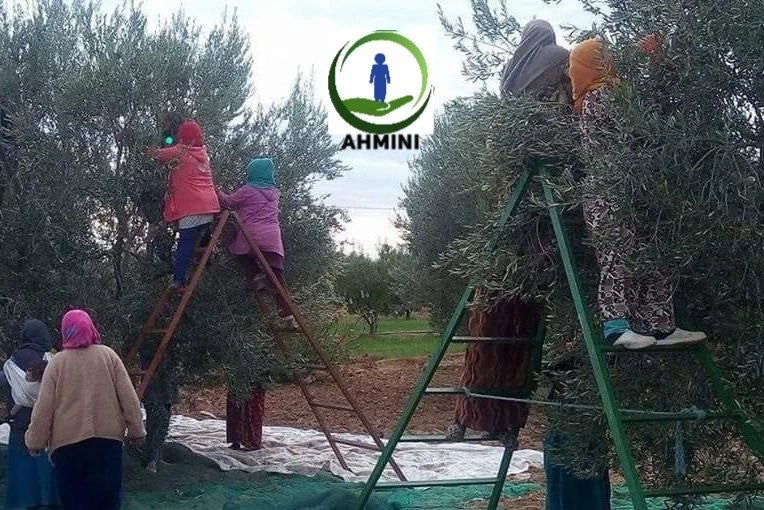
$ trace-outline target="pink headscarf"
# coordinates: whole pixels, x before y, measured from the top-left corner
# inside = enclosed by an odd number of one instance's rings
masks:
[[[67,349],[75,349],[88,347],[95,344],[99,344],[101,340],[100,334],[93,323],[91,318],[84,310],[71,310],[64,315],[62,319],[61,330],[63,338],[62,348]]]

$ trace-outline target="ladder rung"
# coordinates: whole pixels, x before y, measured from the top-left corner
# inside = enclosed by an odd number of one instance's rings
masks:
[[[650,498],[663,497],[670,497],[686,495],[715,494],[738,493],[743,493],[764,491],[764,484],[759,483],[757,484],[721,485],[711,485],[694,487],[672,488],[649,490],[645,491],[645,496]]]
[[[431,480],[411,481],[400,481],[378,482],[375,487],[381,490],[403,488],[430,487],[446,487],[472,485],[494,485],[500,481],[496,478],[476,478],[472,479]]]
[[[423,393],[433,395],[464,395],[473,398],[481,398],[490,399],[490,397],[522,398],[526,398],[527,391],[522,388],[518,388],[514,393],[510,390],[499,390],[456,387],[431,387],[426,389]]]
[[[425,389],[425,394],[444,395],[459,395],[464,394],[464,389],[460,387],[431,387]]]
[[[338,410],[351,412],[355,412],[355,409],[349,406],[344,406],[332,404],[325,404],[313,402],[309,404],[315,407]]]
[[[454,443],[480,441],[492,441],[491,439],[483,435],[467,435],[463,438],[458,440],[447,439],[445,435],[405,435],[400,438],[399,442],[441,442]]]
[[[167,329],[153,329],[149,331],[150,334],[157,335],[164,335],[169,330]]]
[[[621,419],[625,422],[658,422],[667,421],[671,422],[682,421],[728,420],[736,420],[740,417],[734,414],[721,412],[707,412],[704,417],[699,417],[696,413],[688,412],[678,412],[674,413],[664,412],[645,412],[631,414],[625,413]]]
[[[686,352],[688,353],[696,351],[699,346],[704,344],[701,342],[696,343],[686,344],[665,345],[667,346],[655,345],[640,349],[626,349],[621,346],[605,345],[600,345],[598,349],[602,352],[632,353],[636,354],[643,353],[668,352]]]
[[[485,337],[463,336],[454,336],[451,341],[457,343],[531,343],[534,339],[525,337]]]
[[[375,444],[371,444],[350,440],[342,439],[332,436],[333,441],[336,443],[352,446],[365,449],[379,451],[379,447]]]
[[[138,377],[143,376],[146,372],[145,370],[135,369],[131,369],[133,370],[129,370],[128,373],[131,376]]]

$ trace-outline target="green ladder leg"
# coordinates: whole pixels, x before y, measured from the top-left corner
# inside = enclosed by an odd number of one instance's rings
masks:
[[[493,487],[492,493],[486,510],[496,510],[498,506],[503,490],[513,454],[514,454],[515,448],[511,447],[505,447],[501,462],[497,476],[497,480]]]
[[[740,432],[749,448],[752,450],[760,462],[764,462],[764,441],[762,431],[757,429],[753,424],[745,415],[740,405],[737,401],[723,378],[722,373],[714,361],[712,356],[707,346],[703,344],[697,346],[695,350],[696,358],[702,367],[712,386],[714,394],[719,398],[722,404],[730,414],[734,415]]]
[[[443,334],[436,351],[431,357],[427,366],[392,433],[367,482],[364,487],[359,504],[359,510],[364,508],[390,459],[397,444],[403,435],[435,373],[447,350],[450,343],[450,339],[456,331],[466,310],[466,306],[473,294],[473,289],[469,287],[464,290],[460,301]]]
[[[560,253],[585,343],[588,352],[608,423],[623,472],[635,510],[648,510],[643,489],[636,470],[614,394],[602,351],[592,327],[592,322],[589,309],[584,298],[566,230],[563,225],[560,208],[556,203],[553,192],[547,180],[548,174],[542,167],[541,174],[544,194],[559,247]]]
[[[468,303],[474,292],[474,287],[467,287],[464,292],[441,337],[438,347],[431,357],[406,406],[401,417],[397,423],[364,487],[360,498],[358,510],[363,510],[382,475],[398,443],[403,435],[436,371],[446,353],[451,341],[457,330],[466,311]],[[528,187],[531,179],[538,168],[534,163],[527,169],[516,182],[506,206],[499,220],[499,224],[502,228],[515,212]],[[492,240],[485,248],[489,249],[493,244]],[[507,460],[507,470],[509,465],[509,460]]]

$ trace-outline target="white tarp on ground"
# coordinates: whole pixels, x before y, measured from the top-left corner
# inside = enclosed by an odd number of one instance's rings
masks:
[[[362,482],[366,481],[378,458],[380,452],[344,445],[339,446],[352,472],[342,469],[322,432],[283,427],[263,427],[263,449],[255,452],[242,452],[230,450],[225,442],[225,422],[220,420],[197,420],[182,416],[175,416],[172,421],[168,440],[175,441],[184,445],[196,453],[212,459],[224,470],[266,471],[287,474],[299,474],[311,476],[322,470],[329,471],[347,481]],[[393,456],[409,480],[488,478],[496,475],[504,449],[500,447],[468,443],[433,444],[429,443],[399,443]],[[520,474],[532,467],[541,468],[543,464],[543,453],[533,450],[520,450],[514,453],[509,474]],[[335,434],[340,438],[373,445],[371,437],[348,434]],[[392,480],[397,479],[389,467],[384,478]]]
[[[347,481],[360,482],[366,481],[380,454],[376,451],[344,445],[339,446],[352,472],[343,469],[334,455],[325,437],[321,432],[284,427],[263,427],[263,449],[255,452],[243,452],[231,450],[225,440],[225,422],[221,420],[198,420],[183,416],[173,416],[171,423],[168,440],[178,442],[198,454],[213,460],[223,470],[263,471],[286,474],[298,474],[311,476],[322,470],[331,472]],[[468,443],[433,444],[429,443],[398,443],[394,458],[410,480],[423,480],[485,478],[495,476],[504,450],[500,447]],[[541,468],[543,464],[543,453],[533,450],[518,450],[513,456],[509,472],[514,475],[526,472],[531,467]],[[336,434],[341,438],[369,444],[373,444],[370,437],[348,434]],[[5,423],[0,428],[0,443],[7,444],[9,429]],[[391,480],[397,479],[389,467],[383,478]]]

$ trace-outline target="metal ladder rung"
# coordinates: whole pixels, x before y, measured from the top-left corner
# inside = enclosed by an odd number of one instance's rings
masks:
[[[153,329],[149,331],[149,334],[158,335],[163,335],[167,333],[168,329]]]
[[[455,343],[509,343],[528,344],[532,342],[533,338],[521,337],[484,337],[462,336],[455,336],[450,340]]]
[[[344,406],[332,404],[326,404],[313,402],[309,402],[310,406],[316,407],[337,410],[352,412],[356,412],[355,408],[348,406]]]
[[[399,442],[427,442],[436,443],[440,442],[449,443],[471,442],[484,441],[492,441],[492,439],[482,435],[467,435],[463,438],[458,440],[447,439],[445,435],[404,435],[399,440]]]
[[[472,479],[431,480],[407,481],[402,481],[378,482],[375,487],[380,490],[389,489],[406,488],[429,487],[446,487],[470,485],[494,485],[500,481],[496,478],[474,478]]]
[[[689,412],[653,412],[646,412],[644,413],[635,413],[631,415],[626,413],[621,417],[621,421],[634,423],[645,422],[658,422],[695,421],[718,420],[736,420],[740,417],[732,413],[718,412],[708,412],[703,417],[699,416],[695,413]]]
[[[442,395],[463,395],[465,392],[463,388],[459,387],[431,387],[425,389],[425,394]]]
[[[489,399],[492,397],[519,398],[524,398],[526,391],[525,393],[521,387],[515,392],[503,390],[475,389],[460,387],[430,387],[425,389],[424,393],[431,395],[463,395],[472,398],[482,398]]]
[[[602,352],[611,353],[629,353],[636,354],[670,352],[683,352],[690,353],[695,352],[700,345],[704,345],[702,341],[697,343],[687,344],[663,345],[665,346],[655,345],[640,349],[626,349],[621,346],[605,345],[601,345],[597,348]]]
[[[644,494],[647,498],[668,497],[673,497],[687,495],[716,494],[735,493],[743,493],[764,491],[764,483],[757,484],[721,485],[712,485],[692,487],[672,488],[646,490]]]
[[[378,446],[374,444],[363,443],[351,440],[347,440],[338,438],[333,436],[332,438],[335,443],[337,443],[350,446],[354,446],[360,448],[371,450],[378,451],[380,450]]]

